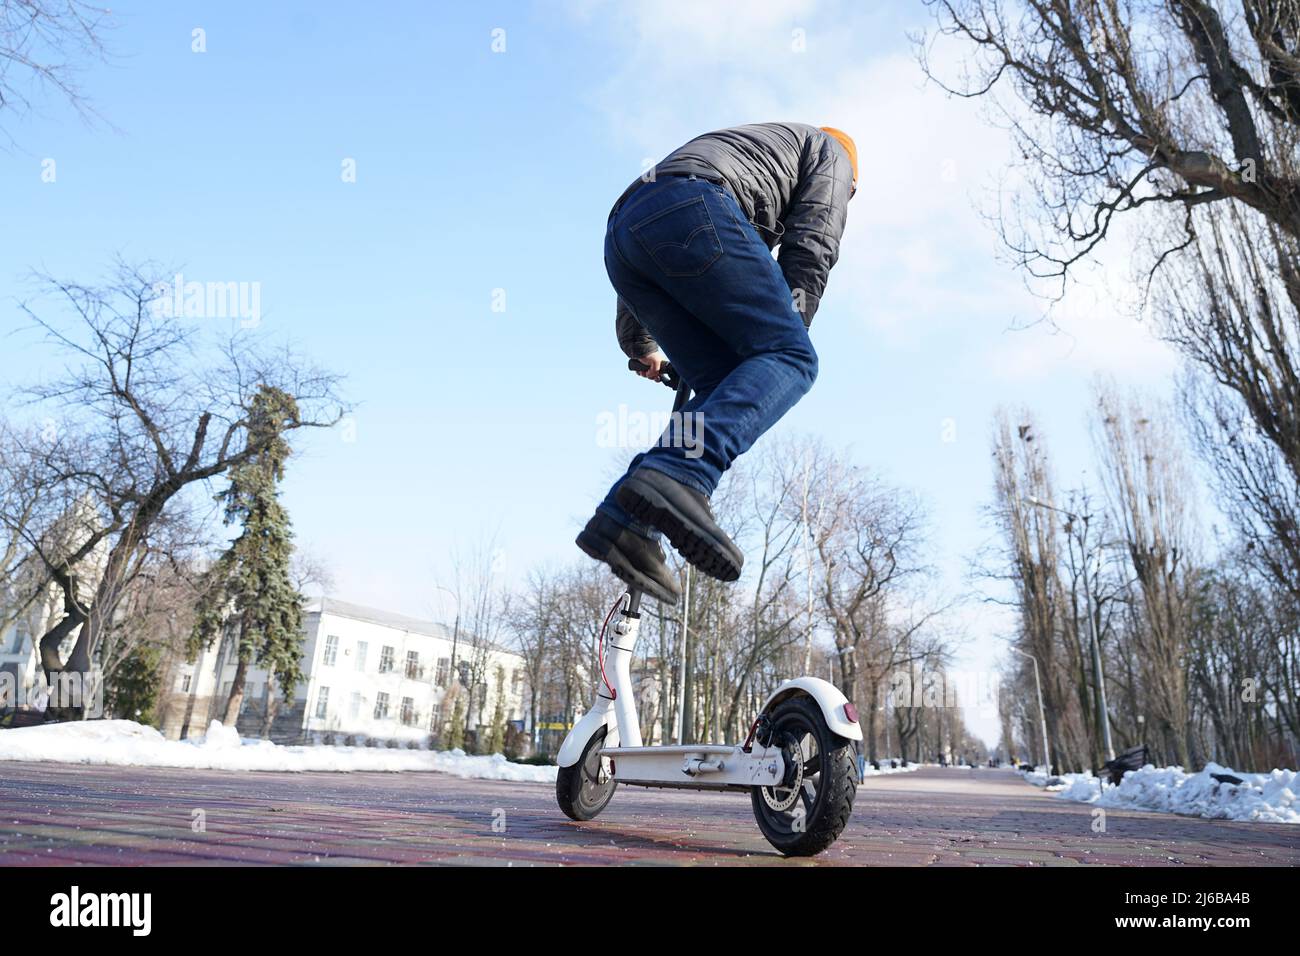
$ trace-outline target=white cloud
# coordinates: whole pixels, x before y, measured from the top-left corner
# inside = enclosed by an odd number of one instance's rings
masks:
[[[1118,223],[1112,245],[1105,247],[1102,260],[1077,265],[1065,296],[1051,308],[1047,319],[1036,326],[1003,335],[988,351],[988,362],[995,375],[1002,380],[1024,382],[1056,375],[1066,370],[1104,372],[1129,381],[1165,380],[1178,368],[1179,358],[1173,348],[1158,338],[1150,321],[1140,321],[1139,280],[1123,251],[1132,248],[1137,223]]]

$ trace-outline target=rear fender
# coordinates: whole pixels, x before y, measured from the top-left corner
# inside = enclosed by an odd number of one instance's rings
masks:
[[[828,726],[834,733],[851,740],[863,740],[863,735],[854,710],[847,698],[839,689],[829,682],[815,677],[805,676],[783,682],[764,703],[761,713],[767,714],[783,701],[795,696],[807,696],[814,700],[821,710]]]

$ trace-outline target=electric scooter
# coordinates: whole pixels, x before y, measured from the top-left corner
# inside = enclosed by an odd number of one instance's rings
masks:
[[[812,856],[828,848],[844,830],[852,808],[858,780],[854,741],[863,739],[855,707],[834,684],[808,675],[783,682],[770,694],[741,744],[643,745],[630,671],[640,620],[641,590],[631,587],[618,597],[605,619],[596,647],[601,679],[593,705],[569,732],[558,754],[557,799],[561,810],[574,821],[590,821],[608,805],[618,784],[673,789],[749,792],[758,827],[772,846],[786,856]],[[689,396],[689,386],[666,364],[660,378],[677,390],[674,412],[679,412]],[[632,359],[629,369],[645,368]]]

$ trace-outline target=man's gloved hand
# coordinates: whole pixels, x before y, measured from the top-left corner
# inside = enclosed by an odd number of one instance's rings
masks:
[[[636,372],[639,376],[658,382],[660,378],[662,367],[669,362],[667,357],[662,350],[657,349],[651,353],[639,357],[638,361],[648,367],[644,370]]]

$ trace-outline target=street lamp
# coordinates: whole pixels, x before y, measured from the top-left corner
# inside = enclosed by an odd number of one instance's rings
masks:
[[[453,645],[450,666],[450,679],[456,679],[456,659],[460,616],[458,595],[445,586],[438,585],[434,585],[434,588],[444,592],[451,596],[455,602],[456,608],[453,632]]]
[[[453,630],[453,642],[448,679],[449,683],[446,692],[450,694],[452,687],[452,682],[460,682],[467,690],[465,705],[465,722],[468,726],[469,715],[473,704],[474,694],[471,675],[471,684],[467,684],[460,679],[456,664],[460,618],[459,595],[445,586],[434,585],[434,588],[451,596],[455,602],[456,609]],[[538,731],[534,726],[534,749],[536,750],[538,742]],[[436,667],[433,681],[436,683]]]
[[[1115,759],[1108,713],[1104,676],[1097,632],[1092,606],[1092,592],[1088,576],[1089,560],[1087,550],[1088,531],[1091,514],[1081,516],[1030,497],[1026,500],[1029,504],[1062,514],[1072,521],[1081,521],[1084,529],[1081,539],[1083,583],[1085,595],[1085,609],[1089,627],[1094,672],[1096,676],[1095,705],[1098,711],[1098,722],[1103,744],[1109,760]]]
[[[685,577],[684,600],[684,605],[681,623],[681,638],[682,644],[678,680],[679,693],[677,723],[676,743],[682,746],[685,715],[687,662],[689,626],[691,577],[691,565],[687,564]]]
[[[1051,770],[1051,762],[1044,706],[1037,658],[1032,654],[1014,647],[1010,650],[1030,658],[1033,663],[1037,696],[1040,709],[1040,722],[1044,757],[1050,776]]]

